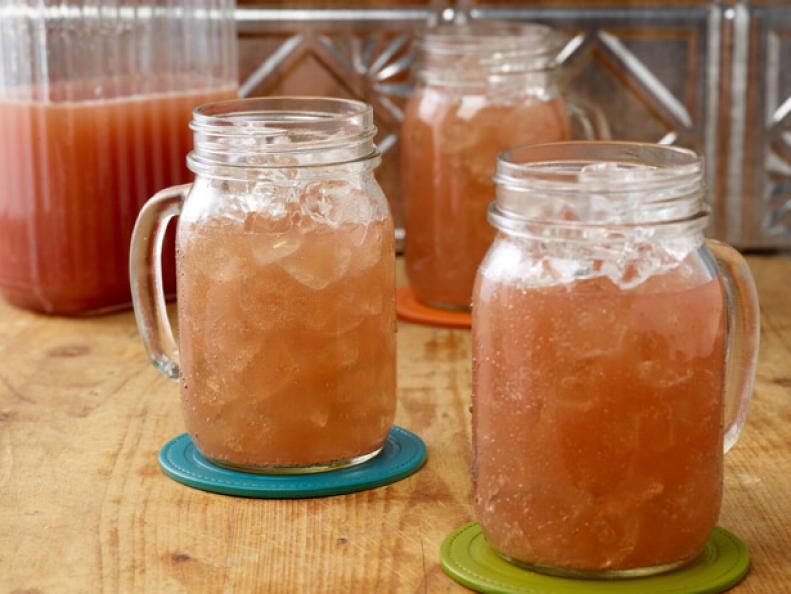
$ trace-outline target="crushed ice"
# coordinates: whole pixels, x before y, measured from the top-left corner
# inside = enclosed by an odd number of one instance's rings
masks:
[[[566,284],[576,281],[598,277],[607,277],[616,285],[623,289],[631,289],[640,285],[653,276],[661,275],[682,266],[690,255],[698,249],[700,240],[694,236],[635,243],[592,244],[588,245],[568,243],[556,240],[545,242],[515,238],[499,239],[487,256],[482,267],[482,274],[494,281],[528,288]]]

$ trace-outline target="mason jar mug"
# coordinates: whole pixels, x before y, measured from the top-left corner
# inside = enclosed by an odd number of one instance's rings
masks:
[[[598,137],[607,135],[606,125],[596,110],[565,98],[560,83],[558,57],[564,39],[552,29],[543,25],[496,22],[476,22],[465,25],[445,25],[426,31],[418,41],[420,59],[417,70],[418,84],[406,107],[402,135],[402,184],[405,203],[405,255],[408,280],[415,297],[424,304],[447,309],[469,310],[475,273],[495,234],[486,223],[486,211],[496,192],[492,179],[498,152],[523,144],[567,140],[575,136]]]
[[[394,233],[387,202],[372,172],[380,160],[372,139],[375,132],[371,107],[361,102],[323,98],[265,98],[206,104],[195,110],[191,124],[195,147],[188,160],[196,182],[159,192],[143,208],[132,239],[131,277],[138,328],[154,365],[168,377],[180,379],[184,422],[198,450],[212,462],[239,469],[266,472],[313,472],[361,463],[381,451],[395,413]],[[179,215],[177,233],[178,349],[168,324],[161,278],[161,241],[169,218]]]
[[[514,149],[499,156],[496,178],[498,196],[488,215],[498,233],[477,274],[473,313],[473,427],[476,513],[488,541],[502,556],[540,571],[584,577],[614,577],[650,574],[675,568],[695,558],[702,550],[718,518],[723,484],[723,453],[735,443],[745,419],[755,371],[760,315],[754,285],[746,262],[734,249],[702,237],[707,220],[701,159],[692,151],[661,145],[580,142],[537,145]]]

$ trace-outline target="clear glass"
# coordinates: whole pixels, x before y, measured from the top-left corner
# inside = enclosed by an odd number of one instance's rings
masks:
[[[185,160],[192,143],[188,125],[192,108],[201,103],[236,96],[236,42],[232,0],[148,1],[6,1],[0,3],[0,294],[16,305],[47,313],[72,314],[101,311],[130,305],[130,291],[127,270],[129,242],[136,216],[146,199],[158,189],[190,179]],[[173,265],[166,272],[168,289],[174,290]]]
[[[492,177],[498,152],[522,144],[566,140],[572,137],[573,122],[587,135],[606,134],[606,126],[592,109],[583,108],[563,97],[558,84],[557,53],[563,44],[560,35],[540,24],[481,23],[445,25],[428,31],[420,38],[421,59],[418,74],[420,80],[406,108],[402,134],[402,184],[405,201],[405,259],[410,286],[419,300],[430,305],[452,309],[469,309],[476,270],[495,234],[485,221],[486,209],[496,193]]]
[[[320,98],[269,98],[225,102],[200,107],[194,114],[195,149],[189,156],[190,167],[197,175],[194,184],[162,191],[144,206],[132,240],[131,281],[139,329],[154,365],[169,377],[180,379],[185,426],[202,455],[221,465],[256,472],[316,472],[363,462],[380,452],[395,414],[395,252],[393,227],[387,201],[373,175],[380,158],[373,143],[374,128],[371,108],[362,102]],[[168,220],[178,214],[177,253],[179,334],[178,349],[168,323],[161,277],[161,246]]]
[[[705,242],[702,233],[707,221],[701,161],[692,151],[656,145],[581,142],[528,146],[504,153],[498,160],[498,197],[489,214],[498,234],[477,275],[473,312],[473,425],[475,500],[477,516],[491,545],[506,558],[544,572],[585,577],[624,577],[662,572],[683,564],[699,555],[717,520],[722,496],[723,454],[736,440],[746,418],[758,347],[758,304],[752,278],[742,256],[726,245]]]

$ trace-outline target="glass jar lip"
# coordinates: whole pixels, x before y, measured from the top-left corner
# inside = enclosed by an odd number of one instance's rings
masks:
[[[376,133],[371,106],[361,101],[328,97],[290,96],[235,99],[201,105],[195,108],[190,126],[194,133],[194,148],[188,158],[189,167],[196,172],[218,165],[228,169],[280,169],[286,167],[322,167],[368,161],[374,166],[378,161],[379,155],[373,140]],[[288,159],[278,159],[282,155]]]
[[[233,99],[199,105],[193,111],[190,127],[193,131],[232,134],[236,131],[247,134],[259,132],[268,135],[278,132],[318,131],[328,133],[347,131],[356,132],[355,136],[375,133],[376,129],[373,122],[373,111],[370,105],[358,100],[329,97],[295,96],[274,96]]]
[[[513,216],[510,212],[501,210],[493,201],[487,209],[487,219],[495,228],[513,235],[545,241],[561,236],[565,242],[588,242],[595,239],[621,240],[659,238],[664,236],[673,237],[688,233],[700,233],[707,227],[710,213],[709,207],[704,205],[693,214],[669,220],[625,222],[599,222],[591,224],[574,221],[540,220],[521,219]]]
[[[467,23],[445,23],[423,30],[418,39],[418,46],[433,52],[455,54],[460,54],[478,50],[518,51],[522,54],[539,56],[554,55],[564,45],[564,36],[550,26],[538,23],[517,23],[506,21],[474,21]]]
[[[548,232],[552,229],[664,229],[669,233],[701,229],[708,217],[709,210],[704,200],[703,159],[691,150],[667,145],[627,142],[573,141],[520,146],[498,155],[496,175],[497,197],[488,219],[499,229],[536,235],[535,229],[540,227]]]
[[[557,58],[566,41],[565,36],[549,26],[537,23],[517,23],[505,21],[474,21],[467,23],[446,23],[425,30],[418,36],[417,47],[424,56],[430,56],[440,61],[434,65],[424,64],[436,68],[447,66],[446,60],[470,58],[475,55],[478,59],[478,65],[490,74],[523,74],[556,69],[559,65]]]
[[[494,179],[496,183],[510,189],[546,193],[557,193],[567,195],[594,191],[611,195],[641,191],[650,192],[679,187],[697,186],[702,192],[704,165],[703,158],[691,150],[675,146],[635,142],[603,141],[568,141],[518,146],[507,150],[498,155]],[[600,175],[584,175],[583,167],[598,164],[620,165],[619,169],[602,170]]]

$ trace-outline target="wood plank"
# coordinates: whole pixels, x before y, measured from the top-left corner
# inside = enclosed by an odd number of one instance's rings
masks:
[[[178,485],[160,474],[155,453],[168,438],[183,431],[176,385],[161,377],[147,362],[130,313],[83,319],[47,318],[0,305],[0,592],[355,592],[438,593],[467,591],[445,577],[438,565],[438,545],[449,531],[472,518],[470,467],[470,339],[467,331],[430,329],[409,324],[399,325],[399,424],[418,432],[429,446],[429,462],[419,474],[389,487],[348,496],[302,501],[259,501],[212,495]],[[751,547],[754,563],[751,575],[734,593],[777,593],[787,591],[791,582],[791,379],[791,258],[750,257],[762,300],[762,348],[754,402],[744,435],[727,459],[722,525],[740,535]]]
[[[738,535],[749,545],[753,559],[751,574],[734,592],[747,594],[791,591],[791,470],[791,258],[755,256],[748,259],[758,287],[761,306],[761,343],[757,376],[749,417],[741,438],[726,458],[723,505],[720,524]]]

